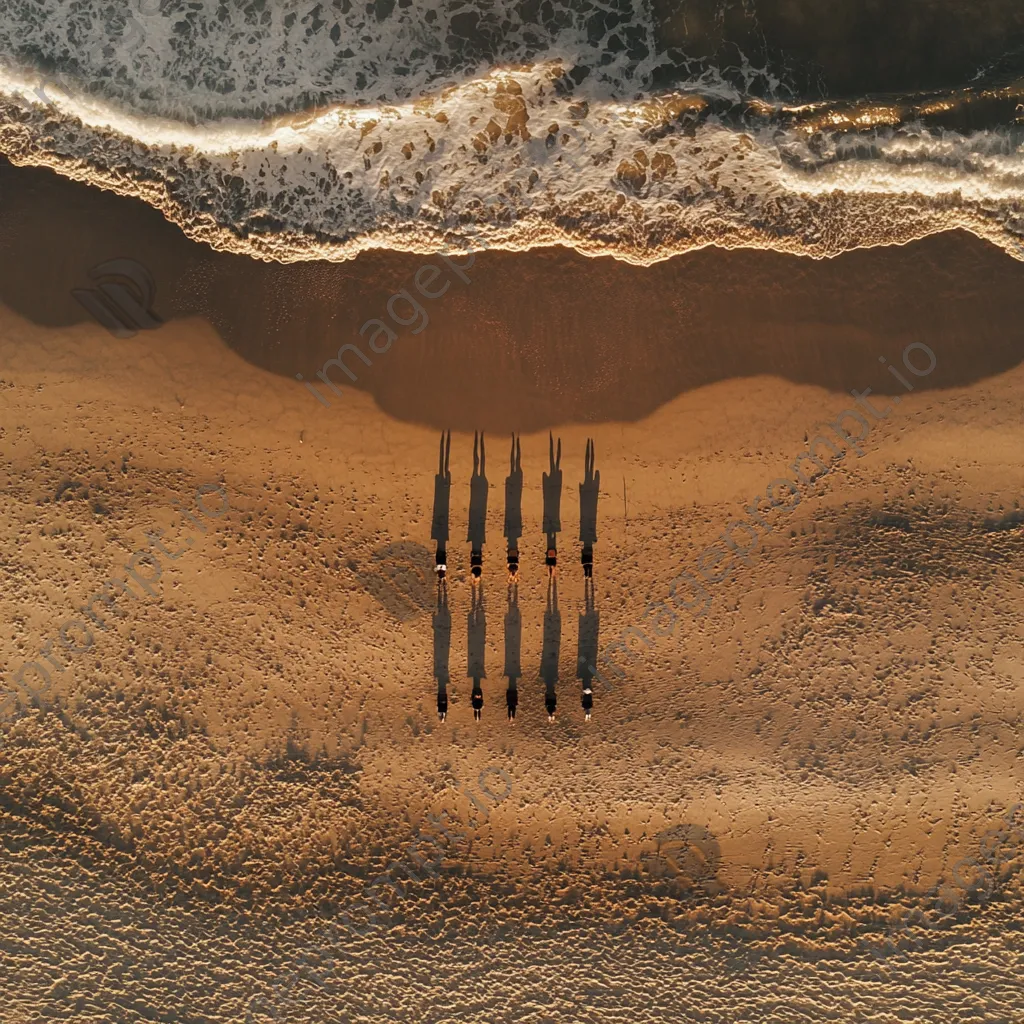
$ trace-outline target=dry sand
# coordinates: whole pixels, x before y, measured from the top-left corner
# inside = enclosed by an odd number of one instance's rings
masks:
[[[284,1021],[532,1022],[699,1021],[1021,1021],[1021,884],[1013,845],[991,900],[969,901],[938,929],[896,929],[903,951],[877,959],[886,924],[952,871],[1021,796],[1024,633],[1019,614],[1024,551],[1020,530],[985,526],[1017,507],[1022,489],[1021,267],[998,251],[961,234],[818,262],[767,253],[706,251],[645,269],[555,251],[478,256],[472,282],[436,301],[423,334],[404,338],[327,410],[292,377],[312,373],[410,278],[423,258],[379,253],[342,265],[266,266],[203,250],[146,208],[35,171],[0,174],[0,490],[0,660],[4,683],[159,526],[169,550],[195,540],[157,584],[54,679],[56,700],[43,711],[26,704],[3,726],[0,1021],[243,1021],[261,993]],[[879,364],[917,340],[935,350],[937,370],[793,509],[780,512],[751,565],[719,585],[703,620],[681,612],[672,634],[639,651],[614,693],[596,690],[594,720],[584,723],[574,662],[584,587],[575,534],[586,437],[595,437],[602,479],[595,574],[602,647],[640,620],[676,574],[797,457],[814,426],[851,404],[849,389],[902,392]],[[373,568],[376,554],[404,541],[429,577],[431,504],[439,427],[452,427],[451,712],[438,724],[432,667],[432,583],[404,605]],[[448,849],[441,878],[412,885],[377,932],[323,945],[317,930],[403,852],[442,810],[469,835]],[[488,432],[487,665],[483,722],[473,723],[465,674],[469,546],[463,543],[475,427]],[[97,262],[117,255],[138,258],[153,271],[164,328],[121,341],[88,320],[68,294]],[[540,493],[550,427],[563,439],[560,714],[548,724],[539,674],[545,597]],[[506,607],[502,499],[510,429],[523,430],[522,661],[518,723],[505,723],[502,625]],[[172,508],[209,480],[223,480],[231,510],[202,536]],[[463,791],[491,766],[509,774],[513,791],[483,819]],[[658,855],[659,837],[681,828],[695,843],[679,874]],[[331,961],[321,985],[300,957]]]

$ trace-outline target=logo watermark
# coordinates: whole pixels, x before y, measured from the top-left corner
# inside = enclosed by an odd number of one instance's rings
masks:
[[[94,288],[74,288],[71,294],[93,318],[118,338],[130,338],[142,330],[152,330],[162,325],[163,321],[152,310],[155,293],[155,284],[147,269],[137,260],[119,258],[101,263],[90,270],[89,275],[100,283]]]

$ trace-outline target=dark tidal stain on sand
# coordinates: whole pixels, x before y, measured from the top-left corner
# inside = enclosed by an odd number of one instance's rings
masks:
[[[683,392],[732,378],[771,375],[844,393],[869,386],[881,395],[903,393],[898,383],[875,371],[881,354],[896,362],[906,345],[918,341],[935,350],[939,367],[918,388],[944,388],[968,384],[1014,367],[1024,354],[1024,270],[1019,262],[967,233],[951,232],[899,247],[855,251],[825,261],[763,251],[703,249],[643,269],[608,258],[589,259],[562,248],[478,254],[465,283],[446,271],[451,287],[435,301],[422,300],[430,320],[419,333],[394,325],[398,338],[384,354],[373,354],[358,329],[370,319],[385,317],[389,297],[407,287],[429,257],[374,251],[347,263],[266,264],[195,244],[145,204],[69,182],[49,172],[0,164],[0,252],[7,253],[0,300],[37,324],[55,326],[85,322],[86,314],[70,295],[97,262],[128,255],[148,267],[156,282],[156,311],[166,320],[205,317],[236,352],[253,364],[292,380],[300,372],[309,380],[346,343],[358,343],[371,363],[347,357],[358,378],[354,385],[335,368],[340,398],[321,385],[333,404],[343,403],[353,387],[369,392],[384,411],[398,419],[435,428],[537,431],[562,422],[638,421]],[[333,415],[296,381],[312,417]],[[144,343],[159,344],[159,332],[150,332]]]

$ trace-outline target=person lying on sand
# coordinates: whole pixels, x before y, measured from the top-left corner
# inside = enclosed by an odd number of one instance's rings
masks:
[[[467,540],[471,545],[471,574],[476,579],[480,579],[482,572],[482,551],[486,538],[486,528],[488,493],[488,483],[485,473],[485,450],[483,434],[474,434],[473,474],[470,483],[470,501]]]
[[[585,480],[579,485],[580,499],[580,531],[579,538],[583,546],[581,557],[585,578],[591,578],[593,571],[593,546],[597,541],[597,516],[600,482],[600,472],[595,470],[595,447],[593,439],[588,439],[586,448],[585,465]]]
[[[505,510],[504,535],[507,539],[507,565],[510,582],[517,576],[519,558],[518,543],[523,531],[521,506],[523,485],[523,474],[521,466],[521,445],[518,437],[513,434],[510,452],[510,471],[505,483]]]

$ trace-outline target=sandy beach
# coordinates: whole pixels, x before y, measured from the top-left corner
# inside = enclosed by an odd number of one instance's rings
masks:
[[[346,263],[270,264],[201,247],[144,205],[38,171],[0,167],[0,489],[0,676],[5,684],[50,641],[62,664],[41,707],[23,695],[2,726],[4,1020],[109,1020],[580,1021],[1018,1021],[1019,831],[1005,843],[985,898],[954,886],[953,865],[973,857],[1020,797],[1024,632],[1018,614],[1024,555],[1019,528],[1023,301],[1019,261],[963,232],[818,261],[779,253],[709,248],[645,268],[557,249],[482,253],[396,340],[321,405],[303,385],[413,280],[427,256],[379,251]],[[889,412],[788,510],[776,506],[753,554],[719,583],[702,618],[666,600],[671,584],[805,449],[866,388]],[[586,440],[593,437],[601,476],[593,594],[602,651],[625,635],[612,690],[595,683],[593,720],[583,721],[576,659],[585,588],[576,533]],[[97,263],[134,258],[152,273],[161,328],[121,340],[95,323],[71,295]],[[450,710],[437,722],[431,501],[440,430],[452,430]],[[466,528],[474,430],[485,431],[489,502],[482,588],[486,635],[483,719],[473,722],[466,668],[471,593]],[[503,669],[509,601],[501,520],[511,432],[521,433],[524,472],[519,716],[507,723]],[[104,580],[115,578],[156,529],[167,552],[150,596],[139,585],[79,654],[59,642],[59,631]],[[562,440],[563,489],[556,620],[552,616],[541,525],[549,430]],[[396,879],[367,934],[334,930],[383,872]],[[915,343],[934,352],[935,368],[910,392],[887,371]],[[539,664],[558,621],[558,715],[548,723]],[[446,826],[439,871],[426,878],[414,848]],[[224,488],[227,513],[204,519],[194,496],[204,484]],[[936,890],[931,918],[905,918]]]

